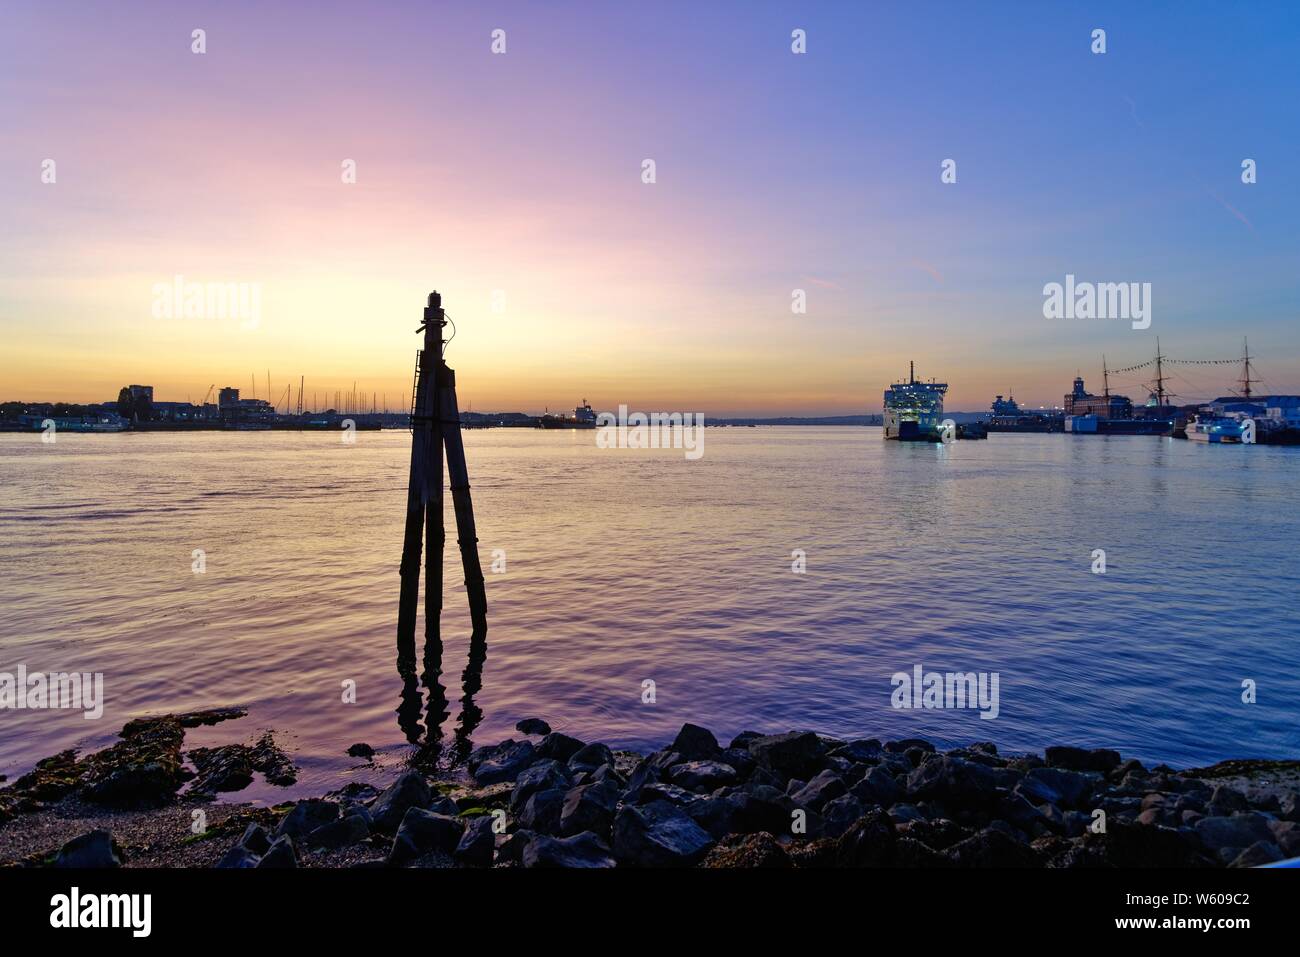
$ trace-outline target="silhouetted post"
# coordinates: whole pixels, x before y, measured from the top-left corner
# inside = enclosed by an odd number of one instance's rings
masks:
[[[442,368],[441,411],[443,439],[446,447],[447,463],[466,587],[471,614],[473,630],[476,635],[486,631],[486,605],[485,584],[477,548],[476,527],[473,512],[469,481],[459,422],[458,402],[455,390],[455,372],[444,364]]]
[[[487,630],[485,584],[479,559],[466,461],[460,432],[454,373],[444,363],[442,331],[447,322],[439,293],[431,292],[419,332],[424,332],[424,347],[418,356],[411,416],[412,447],[403,553],[399,572],[401,579],[398,621],[399,669],[414,662],[414,638],[422,549],[426,574],[425,616],[426,620],[425,662],[441,662],[440,618],[443,601],[443,553],[446,541],[443,508],[443,454],[445,445],[460,547],[473,628],[473,639],[481,642]]]

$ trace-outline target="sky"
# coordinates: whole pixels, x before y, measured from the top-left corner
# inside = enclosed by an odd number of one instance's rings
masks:
[[[153,384],[156,399],[201,401],[212,384],[280,395],[305,376],[307,400],[353,386],[396,409],[407,404],[425,296],[437,288],[457,328],[446,358],[457,371],[461,408],[539,412],[577,404],[724,415],[830,415],[879,411],[882,391],[915,360],[918,376],[950,382],[949,410],[984,410],[997,392],[1033,406],[1059,404],[1076,372],[1100,392],[1100,365],[1133,366],[1156,352],[1188,360],[1237,356],[1247,335],[1267,392],[1300,392],[1300,6],[1292,3],[472,3],[54,3],[0,7],[0,399],[106,401],[126,383]],[[1139,330],[1123,319],[1046,319],[1043,286],[1071,274],[1079,281],[1151,283],[1151,327]],[[178,276],[193,284],[242,284],[261,298],[257,317],[157,316],[158,297]],[[1172,389],[1189,402],[1228,392],[1236,368],[1176,366]],[[1141,372],[1111,383],[1144,400]],[[1242,160],[1255,160],[1257,182],[1242,183]],[[805,30],[806,53],[792,52],[792,30]],[[940,180],[946,159],[955,161],[956,182]],[[193,30],[204,30],[205,53],[193,53]],[[504,30],[505,53],[493,53],[493,30]],[[1105,29],[1106,52],[1092,53],[1097,28]],[[795,290],[805,291],[806,312],[792,311]]]

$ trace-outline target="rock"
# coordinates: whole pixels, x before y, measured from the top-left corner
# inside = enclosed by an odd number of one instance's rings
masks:
[[[833,749],[829,754],[834,757],[843,757],[854,763],[860,764],[865,763],[873,764],[879,761],[885,752],[881,743],[877,738],[853,740]]]
[[[571,756],[568,761],[568,767],[572,770],[594,770],[603,765],[613,765],[614,761],[612,752],[606,745],[599,743],[592,743],[585,746]]]
[[[388,866],[402,866],[435,850],[451,855],[459,845],[465,828],[464,821],[458,818],[442,815],[413,806],[407,810],[402,820],[387,860]]]
[[[906,796],[905,791],[885,768],[877,766],[870,769],[860,781],[851,789],[851,793],[867,805],[878,805],[882,807],[889,807],[904,800]]]
[[[748,833],[765,831],[775,834],[790,834],[792,825],[792,813],[798,808],[790,797],[769,786],[751,782],[744,788],[729,797],[736,803],[733,824],[737,832]]]
[[[636,795],[635,800],[627,800],[625,795],[625,803],[643,805],[662,800],[675,805],[684,807],[692,804],[699,800],[699,795],[678,786],[664,782],[646,784]]]
[[[540,834],[554,834],[558,831],[567,792],[566,788],[553,788],[534,792],[527,800],[517,816],[519,826]]]
[[[888,815],[897,826],[914,821],[922,821],[927,820],[926,816],[917,806],[906,803],[897,803],[888,808]]]
[[[737,812],[743,801],[743,797],[737,794],[722,796],[713,796],[701,799],[682,808],[685,812],[715,839],[719,840],[734,833],[743,833],[744,829],[737,824]]]
[[[678,753],[685,762],[710,761],[718,759],[721,754],[721,749],[714,735],[707,729],[688,723],[683,725],[668,750]]]
[[[481,815],[468,822],[458,843],[453,852],[455,859],[464,864],[476,867],[488,867],[492,866],[495,849],[496,835],[493,829],[494,821],[492,815]]]
[[[1157,825],[1147,826],[1110,819],[1105,833],[1087,832],[1074,842],[1075,847],[1063,857],[1051,861],[1052,866],[1107,866],[1123,868],[1191,868],[1204,867],[1213,863],[1200,849],[1194,837],[1174,829]]]
[[[277,837],[288,836],[300,841],[317,829],[337,819],[340,813],[340,806],[336,802],[314,798],[300,801],[292,808],[280,822],[275,833]]]
[[[918,841],[931,848],[943,851],[971,836],[971,832],[949,819],[940,818],[933,820],[914,820],[897,827],[897,833],[900,838],[905,837]]]
[[[897,837],[895,826],[889,815],[877,808],[870,811],[852,825],[840,837],[836,846],[836,864],[841,867],[872,867],[887,866],[892,863]]]
[[[255,868],[261,860],[261,856],[246,847],[236,844],[219,860],[215,867],[219,869],[248,869]]]
[[[1054,768],[1036,768],[1027,772],[1024,778],[1016,788],[1034,803],[1051,803],[1061,806],[1083,809],[1100,777],[1094,773],[1073,771]]]
[[[518,812],[532,795],[538,791],[559,789],[567,791],[572,783],[572,776],[565,766],[553,759],[545,759],[534,764],[519,774],[515,782],[509,805],[512,811]]]
[[[729,749],[743,749],[747,751],[750,742],[763,736],[760,732],[746,730],[741,732],[732,739],[728,746]]]
[[[865,815],[868,809],[859,799],[851,794],[847,794],[826,803],[820,810],[823,822],[823,833],[828,837],[839,837],[851,827],[853,823]]]
[[[526,735],[538,735],[543,736],[551,734],[551,729],[548,723],[541,719],[537,718],[527,718],[518,722],[515,726],[517,730]]]
[[[945,853],[957,867],[969,867],[1020,868],[1041,866],[1042,862],[1036,852],[1028,845],[1020,843],[1000,830],[987,828],[952,846]]]
[[[520,829],[507,833],[496,849],[496,859],[498,863],[522,864],[523,851],[532,840],[543,837],[525,829]]]
[[[1236,812],[1249,811],[1249,804],[1245,796],[1240,791],[1221,785],[1214,788],[1208,803],[1207,812],[1210,816],[1229,816]]]
[[[669,769],[667,776],[669,782],[691,791],[706,793],[736,783],[737,777],[735,769],[730,765],[715,761],[705,760],[690,760],[684,763],[675,765]]]
[[[372,819],[376,829],[390,833],[398,828],[410,808],[429,808],[432,797],[428,784],[421,772],[410,770],[401,775],[394,784],[384,791],[370,808]]]
[[[565,795],[560,814],[558,830],[562,836],[573,836],[588,830],[599,836],[608,835],[612,826],[619,798],[618,788],[613,782],[603,781],[572,789]]]
[[[680,762],[680,755],[670,751],[659,751],[647,756],[636,764],[627,780],[627,792],[625,799],[634,801],[643,787],[665,778],[668,770],[675,764]]]
[[[53,863],[55,868],[64,868],[97,869],[122,867],[122,860],[119,852],[115,847],[111,834],[108,830],[97,829],[70,840],[61,847]]]
[[[769,833],[761,832],[756,834],[731,836],[709,851],[700,866],[706,868],[791,868],[795,865],[786,851]]]
[[[916,738],[908,738],[897,741],[889,741],[884,744],[884,750],[893,753],[904,753],[914,748],[921,750],[923,752],[931,753],[935,751],[934,745],[922,739]]]
[[[468,768],[478,784],[484,786],[505,781],[512,781],[537,758],[536,750],[530,742],[508,740],[498,745],[476,749],[469,757]]]
[[[738,779],[747,779],[757,765],[747,748],[727,748],[721,752],[718,760],[722,763],[732,767],[736,773]]]
[[[1245,849],[1258,842],[1271,842],[1274,838],[1268,826],[1268,819],[1255,811],[1227,816],[1208,816],[1198,820],[1194,826],[1194,831],[1208,849],[1216,852],[1226,848],[1234,848]]]
[[[243,847],[259,857],[267,852],[272,842],[272,837],[263,826],[257,823],[250,823],[246,828],[237,845]]]
[[[1300,792],[1290,791],[1280,798],[1278,816],[1284,820],[1300,823]]]
[[[547,734],[537,748],[537,754],[541,757],[548,758],[562,762],[567,762],[570,758],[584,747],[584,743],[577,739],[558,732],[552,732]]]
[[[72,761],[73,752],[64,752],[38,764],[37,770],[18,779],[13,787],[20,790],[29,783],[42,799],[53,798],[46,789],[57,789],[61,778],[68,789],[80,781],[82,795],[91,802],[122,808],[157,807],[173,802],[177,790],[192,775],[184,766],[181,748],[184,737],[183,717],[169,716],[136,719],[127,723],[120,733],[122,740],[77,762]],[[58,774],[66,762],[69,775]]]
[[[1106,749],[1085,750],[1081,748],[1065,746],[1047,747],[1045,754],[1046,762],[1049,766],[1076,771],[1088,771],[1109,773],[1121,765],[1121,756],[1117,751]]]
[[[616,866],[616,861],[605,844],[592,832],[583,832],[576,835],[558,839],[540,835],[529,841],[522,851],[522,864],[528,868],[611,868]]]
[[[791,796],[796,804],[820,812],[827,803],[848,793],[848,789],[843,779],[833,772],[828,770],[819,773]]]
[[[1228,866],[1234,868],[1255,867],[1285,859],[1282,851],[1276,844],[1265,841],[1259,841],[1244,850],[1232,860]]]
[[[296,782],[296,769],[288,755],[276,745],[271,732],[266,732],[253,744],[233,744],[215,748],[199,748],[191,750],[188,754],[199,774],[193,786],[194,791],[209,794],[241,790],[252,783],[254,771],[262,773],[268,782],[280,786],[290,785]]]
[[[993,773],[985,766],[959,758],[940,755],[930,758],[914,770],[907,778],[907,791],[912,800],[934,800],[964,806],[983,806],[995,799],[995,786]]]
[[[953,861],[946,855],[917,840],[908,837],[900,836],[895,844],[892,866],[902,868],[924,868],[928,869],[949,867],[953,866]]]
[[[370,835],[370,827],[368,818],[358,813],[350,813],[310,832],[305,841],[306,846],[315,848],[336,849],[359,843],[368,839]]]
[[[292,838],[286,834],[277,837],[265,854],[261,856],[255,867],[272,869],[283,868],[298,868],[298,863]]]
[[[364,743],[357,743],[350,746],[347,750],[348,755],[354,757],[360,757],[369,760],[374,756],[375,752],[374,748]]]
[[[810,732],[791,732],[787,733],[760,737],[748,741],[748,748],[757,765],[775,773],[784,780],[794,777],[805,779],[815,776],[821,769],[821,764],[825,754],[825,746],[818,736]]]
[[[699,862],[714,844],[714,839],[688,816],[675,806],[663,800],[643,806],[624,805],[616,815],[613,827],[613,852],[618,861],[624,864],[653,867],[690,866]]]

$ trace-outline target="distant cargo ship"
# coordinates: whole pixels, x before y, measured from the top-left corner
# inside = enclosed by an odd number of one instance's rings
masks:
[[[547,412],[538,419],[538,427],[545,429],[595,429],[597,422],[597,415],[584,397],[581,404],[575,408],[574,413],[572,417]]]
[[[943,400],[949,386],[945,383],[916,381],[914,373],[914,363],[909,362],[909,380],[892,384],[884,394],[884,438],[893,440],[938,442],[942,440],[940,425],[943,412]]]

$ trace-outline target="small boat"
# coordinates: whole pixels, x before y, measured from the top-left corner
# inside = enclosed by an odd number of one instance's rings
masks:
[[[1185,431],[1188,440],[1213,444],[1246,444],[1245,436],[1249,428],[1243,418],[1197,414],[1187,425]]]

